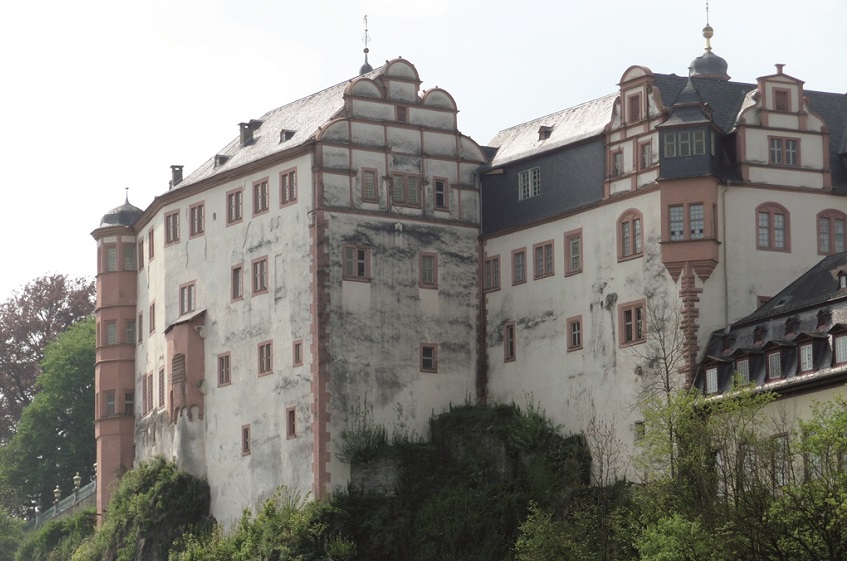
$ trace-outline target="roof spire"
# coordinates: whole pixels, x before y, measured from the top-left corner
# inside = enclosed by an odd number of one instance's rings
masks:
[[[708,0],[706,2],[706,25],[703,29],[703,35],[706,40],[706,45],[705,50],[710,53],[712,49],[710,42],[710,40],[714,33],[712,28],[709,23],[709,4]]]
[[[126,187],[125,190],[125,204],[129,204],[128,199],[128,187]]]
[[[365,31],[363,37],[363,42],[365,46],[363,50],[365,56],[365,60],[363,65],[361,66],[359,74],[362,75],[372,71],[373,67],[368,63],[368,56],[369,50],[368,45],[370,38],[368,31],[368,26],[367,15],[364,15],[363,22],[365,27]]]

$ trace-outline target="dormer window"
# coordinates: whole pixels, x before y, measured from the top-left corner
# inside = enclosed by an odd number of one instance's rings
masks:
[[[552,126],[541,126],[538,131],[539,136],[537,140],[542,141],[550,138],[553,128]]]
[[[790,112],[790,91],[785,89],[774,89],[774,110],[781,112]]]
[[[284,129],[280,131],[280,143],[285,142],[289,140],[294,136],[295,132],[296,131]]]
[[[799,166],[799,139],[769,137],[769,164],[795,167]]]
[[[629,96],[627,99],[627,108],[628,114],[627,123],[633,123],[641,120],[641,93]]]
[[[680,130],[666,132],[664,136],[664,156],[668,158],[706,155],[706,130]]]
[[[799,321],[797,317],[792,317],[787,319],[785,325],[785,336],[787,337],[792,335],[796,332],[799,325]]]
[[[760,326],[754,329],[754,344],[760,344],[763,342],[765,335],[767,331],[767,328],[763,326]]]
[[[817,329],[822,329],[829,325],[832,317],[831,310],[821,310],[817,315]]]
[[[216,154],[214,160],[214,166],[217,167],[224,165],[228,160],[230,156],[220,154]]]
[[[839,290],[847,288],[847,273],[846,273],[842,271],[838,275],[838,288]]]

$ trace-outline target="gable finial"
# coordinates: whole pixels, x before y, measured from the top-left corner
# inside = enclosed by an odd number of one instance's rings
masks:
[[[365,27],[365,31],[363,37],[363,42],[365,46],[363,50],[365,56],[365,60],[363,64],[360,69],[360,75],[363,75],[373,70],[373,67],[369,64],[368,60],[368,56],[369,50],[368,45],[370,40],[370,36],[368,32],[368,20],[367,15],[364,15],[363,22]]]
[[[128,203],[128,187],[126,187],[125,190],[126,194],[125,195],[125,201],[127,205]]]
[[[705,50],[710,53],[712,49],[711,47],[710,40],[713,35],[713,29],[710,25],[709,20],[709,4],[708,0],[706,2],[706,25],[703,29],[703,35],[706,40],[706,46]]]

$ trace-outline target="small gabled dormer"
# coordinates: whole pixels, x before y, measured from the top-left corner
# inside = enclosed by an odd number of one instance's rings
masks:
[[[843,270],[838,272],[836,277],[837,283],[837,290],[840,291],[847,289],[847,273]]]

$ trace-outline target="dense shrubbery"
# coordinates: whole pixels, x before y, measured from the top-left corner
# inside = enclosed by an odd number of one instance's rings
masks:
[[[71,517],[51,520],[27,536],[26,540],[20,546],[15,557],[15,561],[62,561],[69,560],[78,547],[87,539],[94,534],[96,517],[93,507]]]

